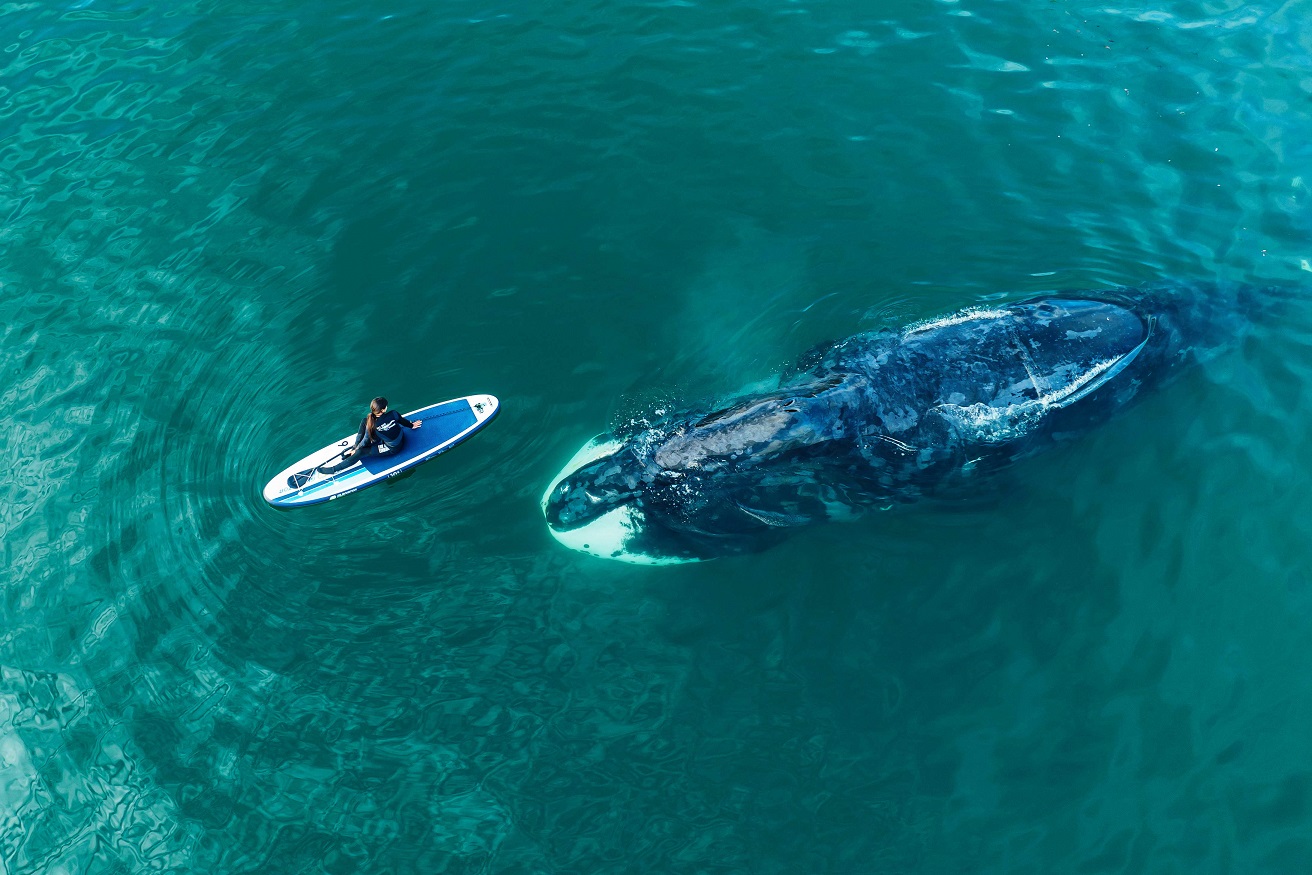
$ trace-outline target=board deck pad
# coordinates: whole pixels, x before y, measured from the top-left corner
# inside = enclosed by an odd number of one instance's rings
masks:
[[[485,426],[499,411],[499,401],[492,395],[473,395],[442,402],[404,414],[409,421],[422,420],[419,429],[404,429],[405,438],[399,450],[369,456],[349,467],[330,475],[317,470],[319,466],[338,462],[343,451],[354,445],[354,434],[308,456],[280,472],[265,487],[263,493],[266,502],[275,507],[291,507],[315,504],[332,500],[386,480],[412,468],[459,444]]]
[[[477,419],[470,405],[446,403],[427,413],[418,413],[405,417],[413,421],[417,418],[423,420],[419,429],[406,429],[404,441],[400,449],[393,453],[369,456],[362,460],[363,466],[372,473],[380,474],[400,463],[407,462],[434,449],[439,445],[452,438],[476,423]]]

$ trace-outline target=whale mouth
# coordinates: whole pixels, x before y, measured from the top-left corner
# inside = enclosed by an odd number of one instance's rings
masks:
[[[660,547],[663,527],[653,522],[641,505],[641,490],[636,473],[616,479],[617,468],[630,465],[630,460],[621,457],[626,443],[612,435],[600,435],[584,445],[565,465],[548,486],[541,499],[541,507],[551,535],[562,545],[589,555],[639,565],[660,566],[702,561],[700,557],[689,555],[674,545]]]

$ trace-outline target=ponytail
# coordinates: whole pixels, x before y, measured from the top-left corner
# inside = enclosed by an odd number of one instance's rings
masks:
[[[385,397],[380,396],[375,398],[371,401],[370,412],[366,420],[366,429],[369,440],[372,441],[376,440],[376,432],[375,423],[380,414],[387,409],[388,403]]]

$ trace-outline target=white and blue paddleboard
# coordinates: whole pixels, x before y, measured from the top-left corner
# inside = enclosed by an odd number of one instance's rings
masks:
[[[490,395],[472,395],[439,403],[404,414],[409,421],[422,420],[419,429],[406,429],[403,443],[396,451],[371,454],[347,468],[330,475],[319,472],[317,466],[335,462],[354,444],[354,434],[305,457],[276,475],[263,489],[263,498],[272,506],[281,508],[305,506],[329,501],[378,483],[412,468],[459,444],[487,425],[499,411],[498,399]]]

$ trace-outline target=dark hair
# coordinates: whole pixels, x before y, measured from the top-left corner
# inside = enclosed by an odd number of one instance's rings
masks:
[[[375,421],[381,412],[387,409],[388,403],[386,397],[378,396],[371,401],[369,414],[366,421],[366,428],[369,438],[372,440],[376,439]]]

